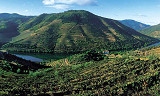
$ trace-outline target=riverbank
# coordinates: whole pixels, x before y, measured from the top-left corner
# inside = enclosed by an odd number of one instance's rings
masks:
[[[27,60],[29,60],[33,62],[39,62],[48,61],[52,61],[50,60],[55,61],[61,59],[63,59],[69,56],[74,55],[72,54],[59,54],[45,53],[31,53],[17,52],[9,52],[10,55],[11,54],[24,59]],[[128,50],[119,50],[117,51],[113,51],[109,52],[112,54],[116,54],[123,53],[127,51],[130,51]],[[160,41],[159,43],[152,44],[146,47],[157,46],[155,45],[160,45]],[[7,51],[5,50],[0,50],[2,52],[7,52],[8,53]],[[145,46],[144,48],[146,48]],[[131,48],[130,50],[132,50]]]
[[[74,55],[72,54],[58,54],[44,53],[30,53],[16,52],[9,52],[10,54],[15,55],[21,58],[35,62],[49,61],[53,60],[52,61],[60,60],[58,59],[63,59],[69,56]]]

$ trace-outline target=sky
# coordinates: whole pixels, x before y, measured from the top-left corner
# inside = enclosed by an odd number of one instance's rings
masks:
[[[44,13],[57,13],[69,10],[86,10],[91,12],[95,14],[100,16],[117,20],[132,19],[146,24],[153,25],[160,24],[160,0],[0,0],[0,13],[17,13],[22,15],[33,16],[37,16]]]

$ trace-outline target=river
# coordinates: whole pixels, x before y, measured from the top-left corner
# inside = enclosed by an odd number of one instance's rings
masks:
[[[159,45],[160,45],[160,41],[159,43],[157,43],[147,46],[148,47]]]
[[[23,53],[15,52],[17,53],[13,52],[15,53],[10,53],[18,57],[28,60],[35,62],[40,62],[48,60],[56,60],[63,59],[71,55],[72,54],[66,54],[68,55],[64,54],[55,54],[41,53]],[[148,47],[159,45],[160,45],[160,41],[159,43],[157,43],[147,46]]]
[[[45,60],[43,59],[37,58],[32,56],[24,55],[12,54],[18,57],[22,58],[26,60],[29,60],[33,62],[41,62]]]
[[[50,60],[57,60],[65,58],[73,54],[56,54],[42,53],[29,53],[15,52],[10,52],[10,54],[14,55],[21,58],[26,59],[24,60],[29,60],[35,62],[40,62]]]

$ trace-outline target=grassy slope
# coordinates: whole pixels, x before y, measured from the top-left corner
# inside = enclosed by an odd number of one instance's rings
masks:
[[[143,45],[144,45],[144,43],[150,44],[154,42],[157,42],[157,40],[146,36],[139,33],[134,30],[129,28],[114,20],[101,17],[95,15],[89,12],[85,11],[67,11],[67,12],[55,14],[43,14],[27,22],[20,27],[21,34],[13,39],[14,40],[2,47],[9,50],[13,50],[14,47],[15,49],[14,51],[34,51],[55,52],[59,53],[64,52],[75,52],[84,51],[91,49],[91,45],[93,50],[94,49],[115,49],[113,50],[121,49],[139,47]]]
[[[130,51],[124,54],[113,56],[115,55],[108,55],[109,59],[105,58],[104,60],[100,61],[94,61],[86,62],[81,58],[83,54],[79,54],[60,60],[49,63],[46,65],[53,66],[53,68],[41,69],[36,72],[32,72],[28,75],[16,74],[9,77],[9,73],[2,73],[0,80],[1,82],[5,82],[1,85],[3,89],[2,93],[7,93],[7,91],[11,91],[12,94],[32,94],[37,95],[35,94],[40,94],[69,95],[105,95],[109,95],[113,96],[118,95],[160,95],[158,92],[160,77],[159,79],[160,61],[159,57],[160,47],[153,49],[148,49],[137,51]],[[7,90],[5,86],[9,87]],[[13,82],[17,82],[16,84]]]
[[[150,27],[140,31],[142,33],[149,36],[156,38],[160,38],[160,25],[157,25]]]

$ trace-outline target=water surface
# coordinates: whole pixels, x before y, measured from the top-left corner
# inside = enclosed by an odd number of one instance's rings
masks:
[[[160,42],[147,46],[148,47],[160,45]]]
[[[18,57],[22,58],[26,60],[29,60],[33,62],[41,62],[45,60],[31,56],[24,55],[12,54]]]
[[[56,61],[55,60],[63,59],[73,54],[58,54],[44,53],[30,53],[16,52],[10,52],[10,54],[12,54],[18,57],[22,58],[26,60],[29,60],[35,62],[40,62],[45,61],[52,60]]]

